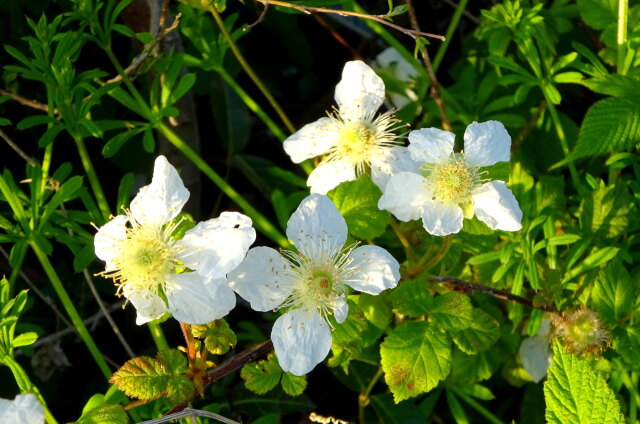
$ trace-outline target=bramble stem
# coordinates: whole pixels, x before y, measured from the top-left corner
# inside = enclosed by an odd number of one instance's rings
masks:
[[[105,220],[108,220],[111,213],[105,195],[86,147],[84,140],[81,136],[74,135],[74,140],[80,156],[85,172],[86,173],[93,191],[99,207]]]
[[[96,363],[102,372],[106,379],[110,378],[112,374],[104,358],[100,352],[88,331],[68,294],[56,272],[46,255],[35,241],[31,240],[29,243],[41,264],[54,289],[55,290],[78,333],[90,352]]]
[[[358,398],[358,412],[359,420],[360,424],[366,424],[365,416],[364,414],[366,406],[368,406],[370,402],[369,396],[375,385],[378,381],[384,374],[382,368],[380,367],[367,386],[363,392],[361,392]]]
[[[257,75],[250,66],[240,51],[228,30],[224,22],[215,7],[209,7],[209,11],[213,17],[221,32],[236,58],[244,70],[265,97],[269,103],[274,109],[284,124],[291,133],[295,133],[296,129],[286,115],[280,106]]]

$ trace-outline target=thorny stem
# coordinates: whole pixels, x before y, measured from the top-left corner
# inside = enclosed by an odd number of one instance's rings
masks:
[[[426,48],[422,43],[417,43],[428,76],[430,81],[430,89],[431,95],[438,109],[442,124],[442,128],[446,131],[451,131],[452,128],[450,122],[440,90],[440,86],[435,73],[430,57]],[[405,0],[406,4],[408,7],[408,14],[411,24],[415,31],[419,31],[419,26],[413,5],[411,0]]]
[[[234,55],[244,70],[265,97],[269,103],[274,109],[284,124],[291,133],[295,133],[296,129],[280,106],[257,75],[250,66],[240,51],[228,30],[224,22],[215,7],[209,7],[209,11],[212,15],[218,26],[222,34],[232,51]]]
[[[271,340],[267,340],[267,341],[253,347],[237,354],[213,369],[207,372],[207,374],[203,380],[203,388],[245,365],[246,363],[250,362],[267,353],[273,349],[273,344]],[[168,414],[170,414],[182,411],[188,406],[189,401],[187,401],[174,407]]]
[[[519,296],[503,290],[497,289],[483,285],[462,280],[453,277],[443,276],[433,276],[427,281],[439,283],[443,283],[451,287],[453,290],[465,293],[480,293],[489,295],[498,299],[511,301],[519,303],[534,309],[537,309],[549,312],[557,312],[556,308],[551,305],[535,305],[532,300]]]
[[[395,29],[415,39],[421,36],[438,39],[444,42],[445,38],[444,36],[424,32],[414,29],[412,30],[404,28],[389,21],[387,15],[374,15],[363,13],[341,10],[318,7],[306,6],[294,4],[278,0],[256,0],[266,6],[268,4],[294,9],[302,12],[306,14],[317,13],[335,14],[341,16],[348,16],[375,21],[384,25]]]
[[[383,371],[381,367],[380,367],[367,386],[363,392],[361,392],[358,398],[358,412],[359,420],[360,424],[366,424],[364,412],[366,407],[370,402],[369,396],[375,385],[378,381],[383,375]]]

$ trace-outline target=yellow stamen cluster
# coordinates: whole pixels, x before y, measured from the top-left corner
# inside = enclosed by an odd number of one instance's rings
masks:
[[[328,316],[333,315],[333,311],[339,304],[338,298],[347,292],[346,282],[357,272],[357,268],[349,265],[352,261],[349,255],[356,245],[352,245],[336,252],[330,256],[321,255],[317,258],[309,258],[297,255],[290,251],[283,251],[284,256],[288,259],[291,264],[293,283],[293,292],[281,307],[302,308],[311,310],[315,309],[327,320]]]
[[[467,163],[460,154],[453,154],[447,162],[442,164],[424,164],[422,170],[424,175],[429,180],[430,186],[433,192],[433,199],[442,203],[449,204],[464,205],[471,202],[471,195],[473,190],[480,182],[476,168]]]
[[[119,286],[119,292],[125,287],[130,291],[148,291],[157,292],[158,286],[162,286],[165,282],[167,274],[173,271],[177,267],[176,250],[171,235],[176,225],[168,225],[164,227],[155,227],[143,226],[136,222],[134,218],[129,216],[130,227],[126,231],[126,235],[124,239],[114,241],[118,254],[114,260],[111,269],[100,274],[113,279],[115,284]]]
[[[329,114],[336,132],[336,142],[328,153],[326,161],[344,160],[352,164],[355,168],[357,176],[368,170],[375,158],[385,156],[385,150],[395,145],[400,145],[399,136],[393,132],[399,122],[390,111],[374,118],[369,115],[362,120],[354,121],[342,118],[339,113]]]

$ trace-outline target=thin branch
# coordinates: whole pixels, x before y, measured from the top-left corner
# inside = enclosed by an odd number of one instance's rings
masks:
[[[0,95],[4,95],[8,96],[13,100],[25,106],[45,112],[48,112],[48,106],[45,104],[32,100],[31,100],[19,95],[4,89],[0,88]]]
[[[451,131],[451,126],[440,90],[440,86],[434,71],[429,54],[425,46],[421,44],[418,44],[420,50],[424,65],[427,71],[428,76],[430,80],[430,93],[439,111],[443,129],[447,131]],[[405,2],[408,7],[408,14],[412,27],[415,31],[419,31],[419,26],[414,8],[411,0],[405,0]]]
[[[159,424],[178,419],[184,418],[188,418],[203,417],[210,418],[216,420],[225,424],[241,424],[218,414],[211,412],[202,410],[188,409],[182,410],[184,411],[169,414],[157,419],[154,419],[137,423],[140,424]]]
[[[462,13],[462,14],[475,24],[478,25],[480,24],[480,20],[472,14],[466,10],[465,9]],[[458,4],[451,0],[444,0],[445,3],[451,6],[455,9],[458,7]]]
[[[532,300],[516,295],[504,290],[497,289],[483,285],[462,280],[453,277],[443,276],[434,276],[428,281],[442,283],[451,286],[453,290],[465,293],[480,293],[489,295],[502,300],[507,300],[519,303],[534,309],[538,309],[550,312],[557,312],[556,308],[550,305],[535,305]]]
[[[25,153],[9,136],[0,129],[0,135],[15,152],[27,162],[30,166],[34,167],[36,166],[36,162]]]
[[[267,340],[267,341],[239,353],[208,372],[206,377],[203,380],[203,388],[220,379],[230,373],[238,369],[244,365],[264,355],[273,349],[273,344],[271,340]],[[187,407],[189,402],[185,402],[174,407],[169,413],[170,414],[177,412],[182,411]]]
[[[251,24],[250,24],[243,28],[243,31],[247,31],[251,29],[262,22],[264,19],[269,8],[269,2],[267,2],[262,5],[264,6],[262,11],[260,15],[256,21]]]
[[[306,14],[317,13],[335,14],[341,16],[349,16],[363,19],[372,20],[396,30],[415,39],[419,37],[426,37],[438,39],[444,42],[445,36],[428,33],[413,29],[406,29],[389,21],[387,15],[374,15],[356,12],[325,8],[299,5],[277,0],[256,0],[265,5],[270,4],[298,10]]]

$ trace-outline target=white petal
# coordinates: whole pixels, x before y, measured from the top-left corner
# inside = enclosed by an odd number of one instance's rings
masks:
[[[251,309],[264,312],[272,310],[280,306],[292,292],[292,277],[290,264],[279,252],[274,249],[266,247],[256,247],[249,250],[243,262],[227,276],[230,287],[251,304]]]
[[[176,320],[189,324],[204,324],[226,316],[235,305],[236,299],[233,290],[229,287],[225,278],[207,279],[195,272],[179,274],[173,274],[167,279],[165,290],[170,312]]]
[[[409,143],[408,149],[412,159],[421,163],[441,163],[446,162],[449,157],[453,152],[455,137],[453,133],[435,128],[425,128],[412,131],[408,135]]]
[[[304,199],[288,221],[286,232],[287,236],[301,253],[310,258],[320,259],[324,255],[331,255],[342,247],[347,237],[347,226],[344,219],[330,199],[324,195],[312,194]]]
[[[133,304],[137,311],[136,325],[141,325],[145,323],[159,318],[168,311],[168,310],[164,301],[160,296],[150,291],[140,291],[132,292],[127,290],[125,285],[123,291],[124,296]]]
[[[340,114],[343,119],[352,120],[360,120],[375,113],[384,101],[385,91],[384,83],[380,77],[376,75],[372,69],[362,61],[352,61],[346,63],[342,75],[342,79],[337,85],[335,91],[335,100],[339,107]]]
[[[334,188],[344,181],[352,181],[356,179],[355,166],[346,160],[336,160],[329,162],[322,162],[309,176],[307,183],[312,193],[325,194],[330,190]]]
[[[524,368],[531,377],[536,383],[544,378],[551,361],[551,355],[549,349],[549,339],[545,336],[534,336],[523,340],[519,349],[519,355]]]
[[[96,256],[106,262],[106,269],[108,270],[113,269],[113,262],[120,253],[122,243],[126,238],[126,234],[128,219],[127,215],[119,215],[114,218],[101,227],[99,229],[94,238],[94,245]]]
[[[286,313],[278,318],[274,324],[271,335],[275,351],[282,369],[298,376],[305,375],[326,357],[332,344],[331,332],[327,323],[317,311],[296,309]]]
[[[522,212],[515,197],[504,181],[492,181],[481,186],[472,193],[473,208],[478,219],[486,223],[490,228],[507,231],[517,231],[521,229]]]
[[[497,121],[488,121],[483,123],[474,122],[467,127],[464,136],[464,150],[465,160],[469,163],[475,166],[489,166],[499,162],[505,162],[510,160],[511,138],[503,124]]]
[[[390,177],[400,172],[408,172],[419,173],[420,163],[412,160],[407,147],[396,146],[384,150],[387,154],[382,157],[372,160],[371,167],[371,179],[383,192]]]
[[[340,295],[335,301],[333,309],[333,314],[335,319],[337,323],[341,324],[345,321],[348,315],[348,304],[346,300],[345,295]]]
[[[13,401],[2,399],[0,399],[0,423],[5,424],[43,424],[45,421],[44,409],[37,400],[34,394],[18,394]]]
[[[287,138],[284,142],[283,146],[285,151],[291,158],[294,163],[299,163],[305,160],[324,154],[334,145],[337,135],[337,129],[333,120],[327,117],[324,117],[312,123],[307,124],[298,131]]]
[[[463,224],[463,212],[461,208],[456,205],[447,204],[443,204],[439,202],[431,201],[427,201],[423,206],[423,212],[422,216],[424,227],[431,235],[443,236],[459,232],[462,228]]]
[[[410,221],[420,218],[422,214],[422,205],[431,198],[431,194],[426,187],[427,182],[421,175],[409,172],[401,172],[391,177],[383,190],[383,194],[378,203],[378,209],[387,210],[394,214],[396,218],[402,221]]]
[[[376,56],[376,60],[381,68],[388,68],[392,67],[394,72],[394,76],[399,80],[403,82],[409,82],[418,76],[417,70],[393,47],[388,47]]]
[[[352,261],[349,265],[357,270],[355,274],[345,283],[359,291],[374,295],[378,294],[383,290],[395,287],[400,279],[399,264],[395,258],[386,250],[377,246],[365,245],[359,247],[352,251],[349,257]]]
[[[175,168],[170,164],[164,156],[158,156],[155,163],[152,181],[149,185],[142,187],[137,195],[132,201],[130,207],[133,216],[140,224],[158,227],[168,222],[177,216],[186,202],[189,196],[189,192],[185,187]]]
[[[186,266],[209,278],[217,278],[222,277],[235,268],[244,258],[249,247],[255,240],[256,234],[251,219],[244,215],[236,212],[224,212],[218,217],[198,224],[186,232],[184,238],[177,243],[183,250],[180,254],[180,258]]]

